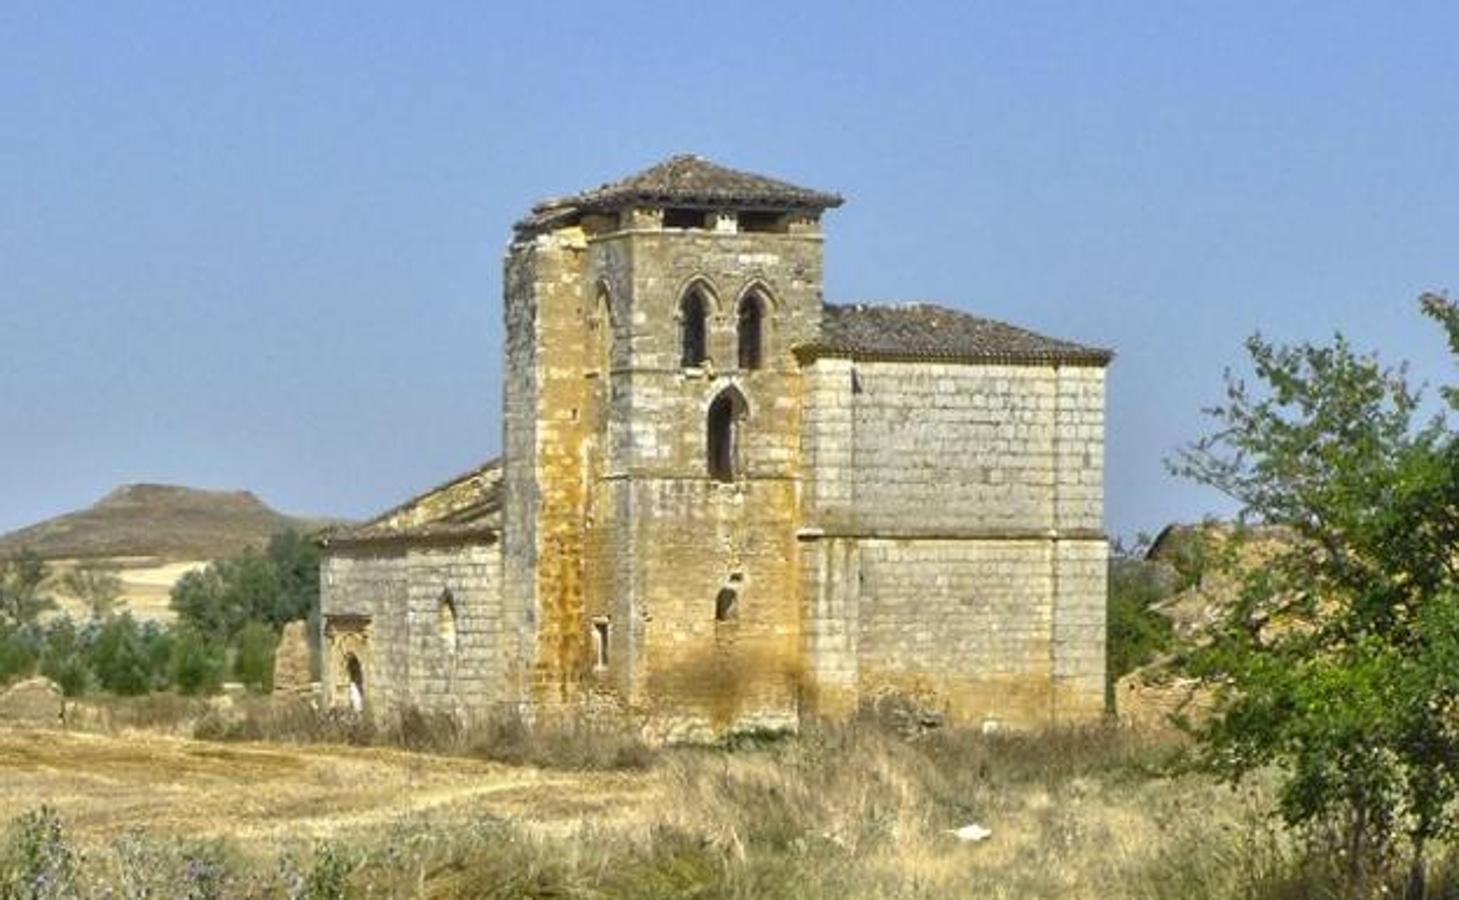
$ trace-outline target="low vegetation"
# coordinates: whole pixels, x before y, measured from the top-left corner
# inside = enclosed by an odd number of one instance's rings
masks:
[[[289,621],[318,616],[318,550],[312,542],[292,531],[274,535],[263,552],[249,550],[184,576],[173,589],[172,605],[179,618],[171,627],[153,621],[139,622],[125,612],[116,613],[120,584],[114,570],[99,564],[80,565],[55,580],[45,562],[26,550],[0,560],[0,687],[26,676],[45,675],[72,697],[98,692],[130,697],[162,690],[197,696],[216,693],[230,677],[257,692],[272,690],[273,660],[279,629]],[[66,615],[47,615],[57,608],[49,592],[57,585],[84,601],[91,615],[82,623]]]

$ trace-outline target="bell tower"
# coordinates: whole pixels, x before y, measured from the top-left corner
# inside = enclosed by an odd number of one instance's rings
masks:
[[[540,206],[518,228],[506,262],[507,367],[504,574],[506,608],[529,663],[520,670],[521,700],[572,701],[595,695],[636,712],[667,734],[708,733],[733,725],[789,725],[796,719],[799,572],[795,534],[800,510],[802,383],[793,348],[816,339],[823,314],[821,213],[842,203],[840,197],[720,166],[698,156],[677,156],[632,177]]]

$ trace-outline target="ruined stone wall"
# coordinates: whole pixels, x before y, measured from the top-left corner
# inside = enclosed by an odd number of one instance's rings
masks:
[[[1027,724],[1098,716],[1103,704],[1105,575],[1106,545],[1102,534],[1103,370],[1098,368],[824,360],[809,365],[804,438],[808,469],[801,575],[805,629],[802,643],[821,709],[835,712],[890,692],[913,695],[957,721]]]
[[[325,638],[323,681],[326,699],[332,706],[347,704],[344,653],[355,652],[364,668],[366,702],[371,713],[387,715],[409,706],[471,717],[487,713],[512,697],[512,685],[504,678],[516,645],[503,612],[500,544],[479,542],[465,545],[363,545],[329,550],[322,565],[321,600]],[[443,625],[442,602],[448,592],[454,612],[451,641]]]

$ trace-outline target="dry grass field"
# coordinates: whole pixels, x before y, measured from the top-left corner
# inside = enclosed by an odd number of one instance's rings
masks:
[[[61,586],[61,577],[82,562],[94,563],[99,562],[114,566],[122,583],[122,591],[118,611],[127,611],[140,621],[153,620],[170,624],[176,617],[170,606],[170,593],[173,586],[184,574],[205,568],[209,560],[170,560],[151,557],[113,557],[98,559],[58,559],[49,561],[54,588],[50,591],[58,603],[59,611],[69,614],[79,621],[85,621],[88,612],[83,601],[68,595]]]
[[[382,823],[426,814],[441,822],[461,812],[483,812],[498,816],[529,816],[547,825],[594,812],[583,798],[625,803],[613,774],[546,772],[469,759],[427,755],[389,749],[216,743],[134,733],[119,736],[33,728],[0,729],[0,810],[25,810],[45,804],[57,810],[80,842],[99,846],[132,829],[142,829],[160,836],[228,839],[251,851],[267,852],[290,841],[343,838]]]
[[[160,883],[196,868],[198,853],[226,859],[230,881],[213,896],[533,897],[1037,897],[1218,896],[1255,834],[1254,799],[1195,776],[1160,771],[1168,751],[1112,729],[1019,737],[957,735],[911,744],[862,727],[737,748],[658,751],[646,768],[629,771],[566,771],[383,748],[203,741],[136,733],[118,735],[21,728],[0,731],[0,807],[12,816],[45,805],[57,811],[71,843],[92,862],[93,877],[106,881],[139,834],[167,849],[150,855]],[[270,881],[285,863],[312,852],[315,868],[336,875],[338,892],[293,893]],[[980,843],[962,843],[949,830],[974,822],[992,830]]]

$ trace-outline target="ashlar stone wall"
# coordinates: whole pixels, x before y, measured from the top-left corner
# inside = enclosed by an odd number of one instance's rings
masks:
[[[610,620],[609,662],[596,677],[657,735],[670,738],[711,736],[731,727],[793,726],[798,716],[799,655],[798,564],[794,534],[799,515],[801,376],[792,348],[817,334],[821,309],[821,236],[807,226],[791,234],[661,229],[652,220],[590,238],[588,281],[610,293],[615,325],[606,397],[605,459],[595,483],[590,561],[584,576],[591,615]],[[714,399],[731,387],[742,396],[748,409],[740,427],[740,470],[732,484],[711,480],[707,463],[707,416]],[[707,327],[708,363],[685,368],[681,359],[681,300],[689,290],[699,290],[709,303]],[[753,293],[764,302],[762,366],[749,371],[738,368],[737,325],[740,304]],[[716,621],[716,599],[727,588],[738,597],[732,619]]]
[[[353,652],[363,663],[366,705],[372,713],[388,715],[407,706],[473,717],[489,714],[500,703],[510,701],[512,681],[505,677],[515,663],[516,643],[502,608],[501,545],[480,540],[464,544],[369,544],[332,548],[322,563],[321,596],[324,657],[323,682],[330,705],[348,705],[345,655]],[[448,597],[452,611],[450,629],[443,606]]]
[[[1102,531],[1103,435],[1103,369],[1087,367],[820,359],[808,366],[804,445],[807,461],[806,526],[801,532],[804,650],[822,708],[835,711],[891,692],[916,696],[957,722],[1033,723],[1094,717],[1103,711],[1105,573],[1106,544]]]

